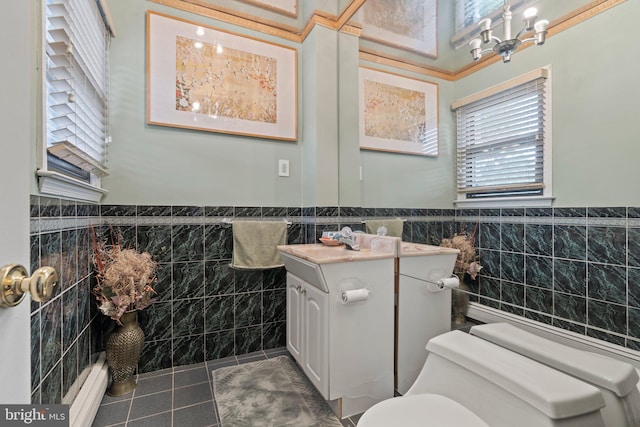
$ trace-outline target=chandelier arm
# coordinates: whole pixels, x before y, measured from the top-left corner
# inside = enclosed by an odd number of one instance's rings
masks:
[[[526,33],[526,28],[524,28],[520,30],[515,37],[516,39],[520,39],[521,36],[525,33]]]
[[[537,38],[535,37],[531,37],[526,39],[521,40],[522,43],[535,42],[537,41]]]

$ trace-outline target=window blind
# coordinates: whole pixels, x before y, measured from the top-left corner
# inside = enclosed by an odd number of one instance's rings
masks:
[[[544,157],[545,117],[547,109],[547,78],[538,77],[532,80],[479,99],[458,107],[456,111],[457,125],[457,183],[459,193],[465,193],[467,198],[507,195],[540,195],[544,186]]]
[[[85,171],[101,176],[107,174],[106,161],[106,147],[108,124],[108,47],[110,36],[98,4],[95,0],[46,0],[46,79],[47,149],[49,153]]]

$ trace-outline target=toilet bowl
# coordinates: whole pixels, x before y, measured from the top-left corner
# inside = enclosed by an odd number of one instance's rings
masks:
[[[428,356],[418,378],[404,396],[386,400],[373,406],[364,413],[358,423],[358,427],[418,426],[461,427],[603,427],[604,423],[600,410],[605,404],[602,393],[595,387],[549,367],[484,340],[459,331],[452,331],[433,338],[427,343]]]
[[[600,389],[607,405],[602,410],[605,425],[611,427],[640,427],[640,403],[639,378],[637,370],[630,364],[599,354],[574,348],[539,336],[507,323],[491,323],[472,327],[469,333],[527,357],[586,382]]]

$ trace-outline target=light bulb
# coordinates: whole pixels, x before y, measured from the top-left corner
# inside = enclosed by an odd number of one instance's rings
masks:
[[[539,20],[541,21],[537,21],[534,25],[534,27],[537,33],[541,32],[546,31],[548,26],[549,22],[548,20]]]
[[[536,21],[535,28],[536,33],[535,36],[535,41],[538,46],[545,44],[547,32],[548,22],[547,20],[542,20],[537,22]]]
[[[481,49],[480,47],[482,43],[482,39],[477,38],[470,41],[469,44],[472,48],[471,53],[474,61],[476,61],[480,59],[482,55]]]
[[[491,28],[491,24],[492,22],[490,18],[486,18],[480,21],[479,21],[478,25],[481,29],[483,31],[490,30]]]
[[[537,15],[537,9],[532,7],[533,8],[529,8],[524,12],[523,17],[523,21],[525,29],[525,31],[529,31],[533,29]]]

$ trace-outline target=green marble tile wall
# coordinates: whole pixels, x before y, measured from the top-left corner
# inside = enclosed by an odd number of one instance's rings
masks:
[[[478,280],[471,284],[471,301],[634,349],[640,348],[640,208],[628,207],[598,208],[498,209],[466,210],[366,208],[356,207],[281,207],[89,205],[42,197],[33,197],[31,215],[31,269],[50,264],[60,270],[62,286],[50,303],[32,304],[32,396],[35,403],[60,403],[77,377],[103,347],[103,339],[114,323],[97,312],[91,290],[91,229],[105,235],[112,230],[120,232],[124,245],[148,252],[158,261],[157,302],[140,313],[139,319],[147,337],[138,370],[146,372],[285,346],[286,276],[283,268],[260,271],[242,271],[229,268],[232,250],[232,220],[254,218],[289,221],[288,240],[290,244],[316,242],[324,230],[336,230],[346,226],[362,231],[366,219],[405,218],[403,240],[438,245],[443,238],[478,228],[475,242],[484,268]]]

